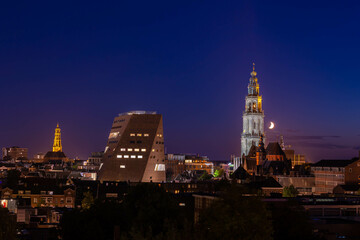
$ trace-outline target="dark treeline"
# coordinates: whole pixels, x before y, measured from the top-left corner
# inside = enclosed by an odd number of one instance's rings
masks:
[[[280,204],[270,204],[262,201],[260,197],[243,197],[244,188],[234,185],[226,186],[217,200],[208,208],[202,211],[198,223],[194,224],[194,216],[179,206],[175,196],[167,192],[155,184],[140,184],[131,188],[128,194],[120,201],[98,201],[90,199],[84,199],[84,208],[76,209],[65,213],[61,221],[61,234],[64,240],[77,239],[94,239],[101,240],[120,239],[124,240],[131,239],[139,240],[144,239],[164,239],[168,240],[187,239],[201,240],[224,239],[260,240],[265,239],[270,240],[295,239],[315,239],[312,233],[312,227],[305,212],[296,202],[287,201]]]

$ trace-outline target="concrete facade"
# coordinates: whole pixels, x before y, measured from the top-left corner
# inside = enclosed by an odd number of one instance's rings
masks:
[[[102,165],[100,166],[99,177],[99,181],[119,181],[142,182],[161,182],[165,181],[165,167],[164,144],[163,128],[162,115],[152,112],[134,111],[121,114],[115,118],[110,132],[102,161]]]

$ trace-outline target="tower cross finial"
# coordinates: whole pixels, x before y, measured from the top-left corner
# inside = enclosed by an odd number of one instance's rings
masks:
[[[253,61],[253,71],[255,71],[255,63]]]

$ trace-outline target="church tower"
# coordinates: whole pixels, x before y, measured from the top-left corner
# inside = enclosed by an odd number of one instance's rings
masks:
[[[59,124],[57,124],[57,126],[55,130],[55,134],[53,146],[53,152],[62,152],[61,137],[61,132],[60,134],[61,129],[59,128]]]
[[[255,71],[255,65],[253,62],[253,70],[250,75],[251,75],[248,86],[248,94],[245,99],[245,110],[243,113],[243,131],[241,137],[241,156],[247,156],[252,145],[258,146],[261,136],[264,136],[264,113],[262,109],[262,96],[259,95],[259,86],[257,77],[257,73]]]

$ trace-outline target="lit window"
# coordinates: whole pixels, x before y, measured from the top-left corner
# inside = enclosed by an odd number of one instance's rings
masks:
[[[152,149],[152,152],[155,152],[155,149]]]
[[[129,158],[129,155],[124,155],[124,158]]]
[[[133,149],[132,148],[128,148],[128,151],[133,151]]]
[[[159,137],[162,137],[162,134],[159,134]]]
[[[135,152],[139,152],[139,149],[135,148],[134,150]]]
[[[135,136],[135,133],[130,133],[130,136]]]
[[[154,171],[165,171],[165,164],[156,164],[155,167]]]
[[[149,137],[149,134],[145,133],[144,136],[145,137]]]
[[[121,148],[120,151],[126,151],[126,149],[125,148]]]
[[[125,168],[125,165],[120,165],[120,168]]]
[[[142,152],[146,152],[146,149],[141,149]]]
[[[131,155],[131,158],[136,158],[136,155]]]
[[[122,155],[117,155],[117,158],[122,158]]]
[[[141,155],[136,156],[139,158],[143,158],[143,156]]]
[[[113,139],[118,137],[119,136],[119,132],[111,132],[109,135],[109,139]]]
[[[141,137],[142,135],[143,134],[139,133],[136,135]]]

